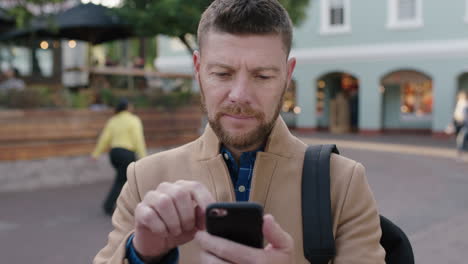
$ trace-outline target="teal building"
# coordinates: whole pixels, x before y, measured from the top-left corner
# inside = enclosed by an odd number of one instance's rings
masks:
[[[366,133],[409,132],[441,134],[451,121],[457,94],[462,90],[468,90],[468,0],[382,0],[378,1],[364,0],[311,0],[307,12],[307,18],[295,31],[292,54],[298,61],[294,77],[294,85],[287,95],[282,114],[290,126],[307,130],[328,130],[338,133],[351,132]],[[192,72],[191,57],[178,40],[159,36],[160,57],[155,62],[159,70]]]

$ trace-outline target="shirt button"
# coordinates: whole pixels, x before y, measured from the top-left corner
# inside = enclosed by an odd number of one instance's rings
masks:
[[[227,153],[224,153],[224,156],[225,160],[229,160],[229,157]]]
[[[238,191],[241,192],[245,192],[246,189],[245,186],[241,185],[238,187]]]

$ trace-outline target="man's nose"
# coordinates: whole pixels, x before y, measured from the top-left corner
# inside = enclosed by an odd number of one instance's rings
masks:
[[[251,99],[251,92],[252,92],[249,77],[243,74],[239,74],[234,80],[234,81],[229,93],[229,97],[228,97],[231,103],[234,103],[249,104]]]

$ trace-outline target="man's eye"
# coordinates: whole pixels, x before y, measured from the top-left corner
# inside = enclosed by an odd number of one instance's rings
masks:
[[[263,80],[267,80],[271,79],[271,76],[265,75],[257,75],[256,78]]]
[[[218,77],[225,78],[230,76],[230,74],[226,72],[215,72],[214,75]]]

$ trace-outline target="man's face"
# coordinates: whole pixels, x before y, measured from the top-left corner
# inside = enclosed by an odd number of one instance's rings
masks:
[[[277,34],[265,35],[235,35],[210,31],[204,35],[202,53],[194,52],[195,71],[202,93],[202,102],[212,128],[220,139],[225,145],[246,151],[258,146],[265,141],[278,116],[284,92],[290,82],[292,73],[295,66],[295,59],[288,60],[281,37]]]

